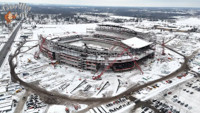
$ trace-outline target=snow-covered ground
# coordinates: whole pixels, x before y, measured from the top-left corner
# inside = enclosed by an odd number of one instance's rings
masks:
[[[37,60],[34,59],[34,54],[39,48],[35,48],[24,54],[20,54],[18,58],[19,63],[16,71],[20,73],[19,77],[27,82],[31,82],[36,81],[40,79],[39,86],[44,88],[48,90],[56,90],[63,94],[77,96],[82,97],[80,96],[87,97],[101,97],[104,95],[109,96],[113,96],[121,93],[126,90],[130,87],[135,84],[141,84],[160,78],[169,74],[174,71],[180,67],[182,62],[183,62],[183,58],[179,55],[166,49],[166,55],[164,56],[161,55],[162,47],[158,45],[156,48],[156,53],[155,58],[144,61],[141,67],[144,73],[143,76],[138,69],[134,69],[131,71],[118,73],[114,73],[110,71],[104,73],[101,80],[96,81],[92,80],[92,76],[97,76],[101,72],[95,73],[90,71],[82,70],[68,66],[69,65],[60,64],[55,67],[49,64],[51,61],[41,55],[41,59]],[[50,35],[60,34],[64,32],[69,32],[86,33],[86,28],[94,28],[97,24],[81,24],[79,25],[39,25],[33,32],[33,36],[28,38],[27,40],[38,40],[38,35],[42,33],[47,35],[52,34]],[[37,41],[26,42],[24,49],[23,47],[22,50],[25,50],[34,45],[38,43]],[[83,81],[85,79],[87,83],[82,86],[76,90],[72,92],[72,91],[77,85]],[[103,87],[103,85],[108,81],[109,83],[108,87],[100,93],[98,94],[99,89]],[[118,84],[118,78],[122,81],[123,86],[119,88],[118,92],[116,92]],[[87,92],[82,91],[87,85],[91,85],[93,87]],[[20,40],[20,32],[15,40]],[[30,73],[27,76],[26,73]],[[27,61],[31,60],[31,62]]]
[[[198,54],[191,59],[189,65],[190,63],[191,70],[196,71],[194,72],[200,73],[200,54]]]
[[[153,97],[153,99],[155,99],[164,103],[170,106],[173,106],[173,108],[181,112],[179,113],[196,113],[200,112],[198,105],[200,104],[198,100],[200,98],[199,96],[200,92],[198,91],[199,85],[199,78],[192,78],[188,80],[186,81],[188,82],[184,82],[178,85],[175,86],[177,87],[173,87]]]
[[[181,18],[175,23],[178,25],[182,25],[195,26],[200,26],[200,18],[195,17],[191,17],[189,18]]]
[[[184,55],[189,56],[193,53],[191,52],[193,52],[199,49],[200,45],[200,39],[199,41],[200,33],[191,33],[189,34],[183,34],[178,36],[180,37],[178,37],[166,44],[167,45],[172,48],[173,48],[177,51],[178,51]]]
[[[92,80],[92,76],[98,76],[101,72],[94,73],[94,72],[83,70],[78,69],[67,65],[61,64],[54,66],[48,63],[52,61],[48,59],[41,55],[41,59],[37,60],[34,59],[34,53],[38,52],[39,48],[37,47],[29,51],[18,56],[18,66],[16,71],[21,79],[27,82],[31,82],[39,80],[39,86],[46,89],[50,91],[55,90],[59,92],[70,96],[87,97],[95,97],[112,96],[117,95],[125,91],[130,87],[134,85],[148,83],[146,82],[152,81],[167,75],[175,71],[180,67],[183,62],[183,57],[165,48],[166,55],[161,55],[162,51],[162,46],[156,45],[155,53],[155,57],[147,60],[140,64],[143,74],[136,68],[130,71],[118,73],[116,73],[109,71],[104,73],[101,80],[96,81]],[[158,43],[162,43],[163,37],[166,45],[176,50],[185,55],[189,56],[194,51],[199,48],[200,44],[199,39],[199,33],[178,33],[166,31],[162,31],[155,29],[150,29],[155,25],[161,24],[165,25],[170,23],[159,21],[153,22],[146,20],[141,22],[124,23],[124,26],[135,30],[139,32],[147,33],[151,33],[155,34],[154,40],[157,40]],[[33,35],[28,38],[26,43],[22,49],[24,51],[38,43],[38,35],[43,34],[47,36],[58,35],[65,33],[74,34],[78,33],[85,34],[87,29],[87,28],[94,29],[97,24],[76,24],[72,25],[37,25],[37,29],[32,29]],[[166,90],[171,88],[175,85],[182,83],[189,80],[193,78],[193,75],[187,75],[186,77],[178,78],[171,78],[172,82],[171,84],[164,81],[157,83],[158,87],[153,89],[154,86],[149,86],[148,88],[142,89],[138,92],[133,95],[142,100],[147,100],[153,98],[161,93]],[[49,107],[48,113],[65,113],[65,107],[69,107],[69,108],[74,110],[74,107],[53,105]],[[0,79],[10,79],[8,62],[6,60],[1,69]],[[15,42],[12,46],[11,53],[16,49],[18,43],[22,40],[20,36],[23,33],[24,29],[20,29],[20,30],[16,37]],[[199,70],[199,60],[200,58],[198,54],[193,61],[194,62],[191,66]],[[189,20],[179,20],[176,24],[182,26],[186,26],[191,24],[186,22]],[[85,80],[87,82],[75,91],[72,90],[79,84]],[[107,81],[110,84],[103,91],[99,93],[99,91]],[[132,103],[130,108],[126,107],[119,112],[129,111],[135,103]],[[18,99],[23,94],[23,90],[22,92],[12,97]],[[122,85],[116,93],[118,85],[118,80],[122,81]],[[87,85],[93,86],[87,91],[83,91]],[[42,113],[47,107],[43,107],[38,113]],[[194,109],[194,113],[199,112],[198,110]],[[113,18],[124,18],[122,17],[117,17],[113,16]],[[85,107],[84,105],[81,105],[81,109]],[[113,108],[105,107],[108,109],[112,109]],[[27,26],[24,23],[23,26]],[[17,91],[15,89],[13,92]],[[12,113],[13,111],[9,112]]]

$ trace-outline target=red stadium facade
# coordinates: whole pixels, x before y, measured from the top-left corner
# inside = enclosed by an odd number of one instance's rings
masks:
[[[53,60],[75,67],[87,70],[91,70],[96,71],[102,68],[108,67],[114,71],[124,71],[132,69],[136,66],[136,62],[138,62],[143,59],[148,58],[154,56],[154,49],[153,51],[154,44],[146,41],[142,39],[137,36],[138,33],[130,29],[124,27],[113,25],[98,25],[96,29],[92,34],[86,35],[76,34],[74,35],[64,34],[61,36],[47,36],[39,35],[39,42],[40,52],[45,56]]]

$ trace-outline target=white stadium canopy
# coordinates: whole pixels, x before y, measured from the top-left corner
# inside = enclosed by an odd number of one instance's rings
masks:
[[[148,42],[136,37],[132,37],[134,38],[131,38],[124,40],[121,41],[122,43],[134,49],[137,49],[145,47],[152,44],[152,42]]]

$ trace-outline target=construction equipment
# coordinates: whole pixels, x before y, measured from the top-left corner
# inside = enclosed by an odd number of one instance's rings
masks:
[[[88,82],[85,80],[84,79],[81,83],[70,92],[71,93],[80,87],[86,84]]]
[[[143,75],[143,72],[140,67],[135,60],[135,58],[134,60],[132,54],[128,52],[128,49],[131,47],[125,48],[122,46],[121,47],[125,50],[121,52],[122,53],[118,55],[113,62],[108,65],[99,75],[95,77],[94,75],[93,80],[97,80],[101,78],[101,77],[104,73],[104,72],[110,68],[117,60],[117,58],[121,57],[125,52],[127,52],[129,56],[130,56],[132,60],[136,65],[137,67],[141,72]]]
[[[91,85],[87,85],[84,89],[83,91],[88,91],[92,86]]]
[[[28,59],[28,63],[31,63],[32,62],[31,59]]]
[[[126,51],[128,54],[131,58],[134,63],[141,72],[143,74],[144,74],[140,67],[135,60],[136,59],[138,58],[133,59],[133,55],[129,52],[125,50],[127,49],[125,48],[123,48],[125,52]]]
[[[46,40],[46,38],[45,38],[40,35],[40,36],[42,39],[41,45],[39,47],[39,51],[37,52],[35,52],[34,57],[35,59],[39,59],[40,52],[45,51],[43,49],[47,50],[48,57],[52,60],[53,60],[53,53],[51,53],[48,49],[43,47],[44,44]]]
[[[74,105],[74,109],[77,110],[81,108],[82,107],[78,104],[76,105]]]
[[[122,84],[122,82],[119,78],[118,81],[118,86],[116,92],[117,93]]]
[[[67,106],[65,109],[66,113],[69,113],[69,108]]]
[[[125,48],[127,49],[123,49],[125,50],[121,52],[122,53],[118,55],[117,58],[115,58],[116,59],[105,68],[104,69],[99,75],[95,77],[94,75],[93,80],[95,80],[101,78],[101,77],[104,73],[104,72],[110,68],[117,60],[118,57],[120,57],[127,51],[128,51],[129,48]]]
[[[60,63],[57,61],[53,62],[53,61],[48,64],[50,64],[54,66],[54,67],[58,64]]]
[[[23,90],[21,89],[17,89],[16,92],[17,93],[21,92]]]
[[[111,84],[107,81],[104,85],[99,91],[97,94],[97,95],[110,85]]]
[[[40,34],[41,39],[42,37],[42,42],[40,46],[39,47],[39,51],[37,52],[35,52],[34,57],[35,59],[39,59],[40,52],[42,51],[43,46],[44,42],[45,44],[46,38],[43,38]]]

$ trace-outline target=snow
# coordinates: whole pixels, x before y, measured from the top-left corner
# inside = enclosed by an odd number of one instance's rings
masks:
[[[0,94],[6,92],[6,87],[4,86],[5,87],[0,87]]]
[[[195,26],[200,25],[200,18],[195,17],[192,17],[188,18],[182,18],[177,21],[176,24],[180,25],[184,25]]]
[[[48,113],[66,113],[65,109],[66,107],[62,105],[54,105],[50,106],[50,107],[47,112]]]
[[[110,16],[111,18],[124,19],[134,19],[135,17],[122,16]]]
[[[173,106],[174,109],[176,109],[182,113],[189,113],[187,112],[193,113],[197,113],[199,112],[198,105],[200,104],[198,100],[199,100],[200,96],[199,95],[200,92],[195,89],[197,88],[192,88],[193,86],[197,86],[198,89],[199,85],[199,82],[196,80],[199,80],[199,78],[188,78],[189,79],[184,82],[180,82],[182,83],[175,85],[172,87],[168,89],[166,89],[162,92],[161,92],[157,95],[153,97],[152,98],[160,101],[170,106]],[[168,94],[167,96],[163,96],[163,95],[169,93],[167,92],[171,92],[173,94]],[[182,103],[184,103],[184,105],[180,105],[180,104],[176,102],[179,101]],[[187,84],[192,84],[192,86],[190,87],[187,86]],[[177,98],[172,97],[175,95],[177,95]],[[188,104],[188,107],[185,107],[186,104]],[[193,92],[193,94],[189,94],[192,92]],[[173,101],[176,99],[177,99],[177,101]],[[186,91],[182,90],[185,89]],[[187,78],[183,78],[186,79],[188,79]],[[190,108],[191,106],[191,110]]]
[[[65,32],[70,32],[74,33],[73,32],[85,34],[88,27],[89,28],[94,28],[98,25],[96,24],[75,24],[73,25],[37,25],[38,29],[39,28],[37,32],[39,32],[36,34],[47,34],[45,35],[54,34],[63,34]]]
[[[194,72],[200,73],[200,53],[196,55],[190,60],[189,64],[191,69],[191,70],[196,71]]]
[[[134,49],[137,49],[148,46],[149,45],[153,43],[149,42],[143,40],[136,37],[132,37],[134,38],[125,39],[127,40],[122,40],[121,42],[130,47]]]
[[[7,106],[0,108],[0,111],[7,111],[8,109],[8,111],[12,109],[12,108],[11,104],[10,106]]]
[[[142,76],[140,71],[136,68],[130,71],[118,73],[114,73],[111,71],[107,71],[102,75],[102,80],[96,81],[92,80],[92,76],[96,76],[100,74],[101,70],[97,73],[85,70],[81,70],[64,64],[59,64],[55,67],[48,64],[52,61],[48,59],[41,55],[40,54],[41,59],[37,60],[33,58],[34,53],[38,51],[38,47],[24,54],[20,54],[18,58],[19,63],[16,72],[21,73],[29,72],[29,75],[25,76],[21,74],[18,75],[21,79],[27,82],[33,82],[39,80],[39,86],[46,89],[50,91],[55,90],[61,93],[69,96],[82,97],[88,97],[86,98],[94,97],[98,98],[104,95],[109,96],[114,96],[119,94],[125,91],[130,87],[138,84],[142,84],[158,79],[171,73],[175,71],[180,67],[183,62],[183,57],[167,49],[165,49],[166,56],[161,55],[162,51],[162,46],[157,45],[155,52],[155,58],[147,60],[140,65],[144,73]],[[155,25],[172,25],[171,23],[158,21],[157,22],[153,22],[146,20],[142,22],[136,22],[124,23],[125,27],[133,29],[133,30],[145,33],[154,33],[155,37],[152,38],[157,38],[157,42],[162,42],[162,37],[165,37],[165,42],[170,41],[166,45],[180,52],[184,51],[183,55],[191,55],[192,52],[200,47],[199,44],[199,33],[178,33],[174,32],[162,31],[155,29],[151,29]],[[76,24],[72,25],[37,25],[37,29],[32,29],[34,35],[26,40],[37,40],[35,41],[27,42],[22,50],[26,50],[27,48],[32,46],[38,43],[38,35],[43,34],[50,37],[62,36],[66,36],[78,34],[86,34],[87,28],[95,28],[98,24]],[[142,89],[140,93],[136,93],[133,95],[143,100],[148,100],[160,95],[162,93],[167,90],[173,89],[177,85],[193,79],[193,75],[188,75],[182,78],[183,79],[171,78],[173,82],[169,84],[164,81],[157,83],[159,86],[159,88],[153,88],[151,91],[146,88]],[[182,30],[187,30],[191,28],[186,26],[195,25],[193,26],[199,25],[200,18],[189,18],[187,19],[179,19],[175,25]],[[147,42],[136,37],[121,41],[125,44],[135,49],[144,47],[153,43]],[[5,79],[10,79],[9,69],[7,60],[6,59],[1,69],[0,78]],[[65,107],[70,105],[63,106],[57,105],[53,105],[49,107],[48,113],[65,113]],[[192,60],[190,65],[192,69],[200,73],[199,65],[200,59],[199,55]],[[179,97],[185,102],[189,102],[191,98],[199,99],[199,95],[195,92],[196,93],[194,97],[183,94],[183,97]],[[86,79],[87,83],[76,90],[74,92],[70,93],[75,87],[85,79]],[[107,88],[97,95],[98,91],[98,88],[102,88],[102,87],[108,80],[110,85]],[[131,106],[121,109],[118,113],[126,112],[127,113],[132,109],[134,104],[131,104]],[[123,86],[119,88],[118,92],[116,92],[118,84],[118,78],[122,81]],[[20,41],[20,33],[24,33],[24,29],[21,29],[18,34],[15,41]],[[90,85],[93,87],[88,91],[83,93],[83,89],[88,85]],[[191,112],[198,113],[199,111],[193,107],[199,107],[192,103],[191,106],[195,109]],[[87,45],[101,50],[101,47],[94,44]],[[12,46],[11,52],[13,52],[17,46],[15,42]],[[83,46],[83,43],[70,43],[76,46]],[[124,56],[118,59],[130,59],[130,56]],[[3,84],[6,83],[1,83],[2,88],[0,92],[5,91]],[[69,84],[69,86],[62,89],[61,86],[65,85]],[[27,63],[28,59],[31,59],[32,63]],[[114,16],[111,18],[122,18],[120,17]],[[128,19],[130,17],[121,17],[124,19]],[[13,95],[13,97],[19,97],[20,93],[19,95]],[[172,39],[178,34],[178,38]],[[105,59],[99,57],[96,59]],[[195,100],[195,103],[199,104]]]
[[[174,50],[178,51],[183,54],[187,56],[190,56],[194,50],[195,52],[200,46],[200,42],[198,38],[199,34],[200,33],[191,33],[189,34],[183,33],[180,35],[179,36],[168,43],[166,45],[172,48],[174,48]]]
[[[50,60],[41,55],[40,54],[41,59],[35,60],[33,57],[34,52],[38,50],[38,47],[32,50],[25,54],[19,55],[18,59],[19,61],[19,67],[16,71],[21,73],[25,72],[29,72],[28,76],[18,75],[21,79],[27,82],[34,82],[40,79],[39,86],[44,88],[50,91],[55,90],[63,94],[71,96],[86,97],[90,98],[91,97],[97,97],[95,98],[101,97],[106,94],[108,96],[113,96],[121,93],[131,86],[135,85],[138,83],[143,83],[151,81],[167,75],[166,73],[162,73],[162,69],[163,70],[167,69],[170,73],[180,67],[179,62],[183,62],[182,57],[173,52],[166,50],[166,56],[161,56],[160,54],[162,50],[162,46],[157,46],[155,59],[150,59],[142,65],[140,65],[145,74],[141,76],[140,71],[136,68],[130,71],[119,73],[114,73],[110,71],[105,72],[102,77],[102,80],[96,81],[92,80],[92,76],[97,76],[102,72],[100,71],[96,73],[90,71],[84,70],[80,70],[76,68],[64,64],[60,64],[55,67],[55,69],[52,65],[48,65],[49,62],[51,62]],[[38,40],[38,34],[42,33],[49,34],[49,33],[54,34],[61,34],[67,30],[63,29],[69,29],[74,32],[78,32],[82,33],[84,31],[76,28],[82,25],[71,25],[71,29],[66,25],[37,25],[41,27],[33,30],[33,36],[27,40]],[[53,113],[57,113],[56,110],[60,113],[64,112],[65,106],[57,106],[57,105],[49,108],[48,112]],[[107,88],[97,95],[98,91],[97,88],[101,88],[108,80],[110,84]],[[86,78],[87,83],[73,92],[69,93],[80,83]],[[118,85],[118,79],[120,79],[123,83],[122,88],[121,86],[116,94],[116,90]],[[87,92],[82,91],[88,84],[93,87]],[[37,41],[27,42],[26,46],[31,46],[37,44]],[[88,26],[96,26],[95,24],[91,25],[92,24],[85,24],[81,26],[84,29],[88,28]],[[69,84],[67,88],[60,89],[60,87],[65,84]],[[27,63],[27,59],[31,59],[32,63]],[[158,61],[156,60],[162,58],[165,62]],[[168,57],[172,57],[172,60],[169,60]],[[127,111],[131,108],[126,107]],[[16,40],[19,40],[19,34],[18,37]],[[22,49],[24,50],[28,48],[27,47]],[[122,76],[117,78],[117,75]],[[123,58],[129,58],[125,56],[124,56]],[[144,80],[145,77],[148,80]],[[124,109],[120,110],[124,112]],[[149,42],[144,42],[147,43]]]
[[[94,44],[91,42],[85,44],[87,44],[87,47],[92,48],[98,50],[102,50],[102,51],[106,49],[110,49],[109,48],[104,46],[100,46],[100,43],[99,45],[95,44]],[[75,41],[77,42],[73,42],[68,45],[71,45],[80,47],[85,48],[84,43],[83,41]]]
[[[103,23],[98,25],[108,25],[119,26],[120,24],[119,23],[109,22],[101,22]]]
[[[71,45],[80,47],[84,47],[84,43],[81,41],[77,41],[79,42],[73,42],[68,45]]]
[[[148,100],[153,97],[157,95],[161,92],[167,89],[169,89],[177,85],[189,80],[193,78],[193,75],[187,75],[187,76],[182,78],[181,80],[177,78],[174,78],[172,83],[167,85],[165,84],[163,85],[162,83],[160,87],[154,90],[149,92],[144,96],[141,98],[140,97],[141,101],[145,101]]]

